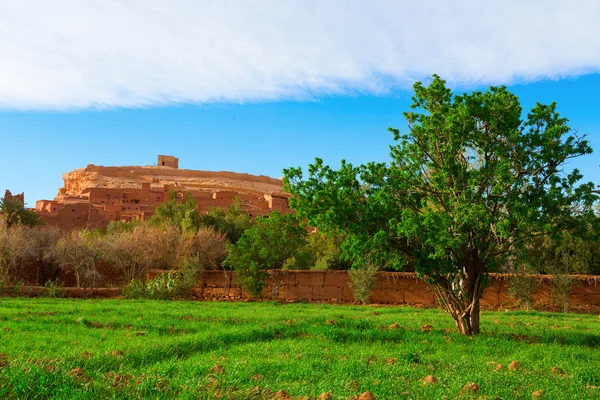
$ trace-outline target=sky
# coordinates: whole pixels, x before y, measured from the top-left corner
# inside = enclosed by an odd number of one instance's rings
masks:
[[[600,184],[600,21],[600,2],[588,1],[435,1],[284,1],[140,1],[0,0],[0,191],[23,192],[30,207],[39,199],[52,199],[62,185],[61,174],[88,165],[153,165],[159,153],[180,157],[180,168],[243,172],[280,177],[284,167],[308,165],[316,156],[335,166],[342,158],[355,163],[387,160],[392,138],[386,127],[392,126],[407,131],[402,114],[410,106],[411,86],[416,80],[427,82],[433,72],[441,75],[455,92],[483,90],[492,85],[505,85],[520,98],[525,112],[537,102],[557,102],[560,114],[568,118],[573,129],[586,134],[596,153],[573,161],[568,166],[582,170],[585,180]]]

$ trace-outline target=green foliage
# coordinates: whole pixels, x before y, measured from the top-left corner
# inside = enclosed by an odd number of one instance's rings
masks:
[[[155,213],[151,221],[152,224],[160,226],[170,225],[175,227],[184,232],[197,232],[200,227],[200,214],[196,208],[196,200],[188,193],[185,194],[183,199],[178,199],[176,192],[170,192],[168,201],[163,203],[155,209]]]
[[[363,304],[368,304],[370,301],[370,297],[376,284],[376,274],[380,268],[375,264],[367,264],[365,267],[348,270],[348,273],[351,279],[350,287],[352,291],[353,298]]]
[[[391,161],[387,164],[374,162],[358,166],[342,161],[339,170],[333,170],[318,159],[308,170],[308,177],[304,178],[300,167],[284,170],[286,188],[292,195],[290,205],[311,225],[327,232],[343,232],[348,236],[343,247],[357,265],[372,262],[400,268],[407,265],[428,281],[444,307],[455,319],[459,330],[466,334],[479,333],[479,301],[487,280],[488,272],[496,269],[521,250],[534,235],[576,228],[578,220],[572,211],[576,208],[579,215],[590,215],[595,198],[592,183],[577,184],[582,177],[578,170],[562,172],[567,160],[593,152],[586,140],[572,131],[556,110],[556,104],[537,104],[522,121],[522,109],[517,97],[503,87],[492,87],[487,91],[453,95],[442,79],[435,75],[429,87],[417,82],[410,112],[403,113],[408,122],[408,133],[390,128],[397,143],[391,147]]]
[[[290,267],[289,269],[335,270],[345,270],[351,267],[352,263],[343,258],[341,246],[344,240],[344,236],[337,234],[328,234],[321,232],[316,232],[308,235],[306,245],[301,249],[297,253],[293,258],[288,260]]]
[[[100,236],[116,234],[124,232],[129,232],[133,231],[136,227],[140,226],[142,223],[136,219],[132,219],[132,220],[128,222],[124,221],[110,221],[107,227],[105,232],[100,228],[90,233],[91,234],[96,236]]]
[[[129,282],[129,284],[122,289],[122,293],[125,297],[135,299],[143,299],[166,300],[187,297],[190,293],[194,283],[193,277],[189,275],[196,272],[186,268],[184,271],[175,271],[171,270],[166,273],[159,274],[153,278],[145,281],[136,279]]]
[[[287,259],[295,255],[298,250],[305,244],[306,231],[299,223],[298,219],[291,213],[282,216],[279,212],[272,212],[266,217],[257,217],[252,227],[244,232],[236,244],[228,244],[227,249],[228,254],[223,264],[230,267],[237,272],[239,281],[243,288],[249,292],[255,299],[260,297],[268,276],[267,269],[281,269]]]
[[[56,280],[52,281],[51,279],[44,284],[45,291],[44,294],[45,297],[54,298],[64,297],[64,285],[63,283]]]
[[[539,287],[539,277],[532,271],[528,269],[518,271],[509,281],[510,286],[509,290],[509,294],[517,303],[521,307],[526,310],[532,309],[534,304],[534,296]]]
[[[3,196],[0,200],[0,217],[9,228],[16,225],[34,226],[43,224],[43,219],[37,214],[31,210],[25,209],[24,204],[15,198],[4,198]]]
[[[247,212],[242,209],[240,199],[236,197],[226,210],[221,208],[212,208],[206,213],[200,215],[200,225],[207,227],[212,228],[217,232],[224,234],[230,242],[236,244],[246,229],[250,228],[251,224],[251,219]]]

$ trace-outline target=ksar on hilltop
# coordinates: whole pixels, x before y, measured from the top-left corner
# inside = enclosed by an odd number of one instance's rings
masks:
[[[179,169],[179,159],[171,156],[158,155],[157,166],[97,166],[90,164],[86,168],[74,170],[63,175],[64,187],[59,189],[57,197],[53,200],[37,200],[35,209],[50,225],[54,225],[66,230],[81,228],[93,229],[107,226],[110,221],[130,221],[134,219],[145,220],[152,216],[156,207],[169,199],[170,193],[174,192],[182,199],[185,193],[190,193],[196,201],[198,210],[204,213],[212,207],[226,208],[238,197],[241,201],[242,207],[252,217],[267,214],[272,211],[279,211],[284,214],[290,211],[288,204],[288,194],[283,191],[281,180],[263,176],[229,172],[216,172]]]

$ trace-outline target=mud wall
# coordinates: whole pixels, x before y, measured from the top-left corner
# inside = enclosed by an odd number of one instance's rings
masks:
[[[346,271],[295,271],[271,270],[268,282],[262,294],[264,299],[276,299],[283,302],[299,301],[337,303],[354,303],[350,286],[350,278]],[[415,273],[389,272],[381,272],[377,274],[376,286],[371,297],[371,302],[378,304],[438,306],[438,302],[426,283],[418,278]],[[194,289],[194,297],[198,299],[211,300],[243,300],[251,298],[241,288],[233,271],[206,271],[198,287]],[[571,308],[578,309],[600,310],[600,275],[575,275],[569,301]],[[500,274],[490,274],[490,279],[481,301],[483,308],[514,307],[516,302],[509,295],[512,275]],[[97,287],[106,289],[97,294],[102,297],[116,297],[120,295],[120,287],[126,283],[120,272],[101,262],[97,267],[102,277],[97,283]],[[556,309],[551,288],[552,276],[535,276],[539,281],[539,286],[535,297],[534,309]],[[74,288],[75,282],[73,275],[60,273],[58,278],[69,290],[68,297],[80,297],[85,294]],[[150,270],[149,278],[168,271],[162,270]],[[35,285],[34,274],[27,283]]]
[[[354,302],[350,285],[350,278],[346,271],[291,271],[271,270],[268,283],[263,292],[263,298],[276,299],[280,301],[298,301],[344,303]],[[381,272],[377,274],[377,282],[370,301],[379,304],[419,305],[436,306],[438,302],[426,283],[418,278],[414,273]],[[198,297],[206,299],[224,299],[239,300],[248,298],[237,282],[236,274],[230,271],[206,271],[201,287],[195,292]],[[576,307],[600,307],[600,276],[574,276],[574,282],[570,297],[570,305]],[[484,307],[514,306],[514,301],[509,295],[511,275],[490,274],[490,280],[481,301]],[[539,288],[535,296],[535,307],[547,308],[553,304],[550,276],[539,276]]]

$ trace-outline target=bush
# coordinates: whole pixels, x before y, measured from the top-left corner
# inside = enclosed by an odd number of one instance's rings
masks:
[[[178,251],[179,265],[184,265],[192,267],[200,271],[207,269],[218,269],[221,265],[227,254],[226,250],[227,240],[225,235],[217,232],[210,228],[201,228],[197,233],[192,235],[188,234],[183,235]]]
[[[251,228],[251,219],[247,212],[242,209],[240,199],[236,197],[226,210],[221,208],[212,208],[206,213],[200,215],[200,225],[214,230],[225,235],[231,243],[236,243],[241,237],[246,229]]]
[[[150,269],[171,269],[176,266],[177,262],[176,256],[181,236],[176,229],[169,227],[154,227],[143,224],[135,227],[130,231],[117,232],[104,238],[102,249],[105,260],[123,273],[127,281],[138,280],[143,280]]]
[[[177,271],[169,271],[168,273],[160,274],[153,278],[145,281],[134,279],[128,285],[123,288],[122,293],[125,297],[137,299],[140,298],[162,300],[181,298],[188,296],[193,284],[190,285],[191,281],[184,276],[184,273]]]
[[[523,272],[521,273],[516,273],[510,280],[509,294],[517,303],[521,307],[526,310],[529,310],[533,308],[534,300],[534,296],[539,286],[539,278],[536,274]]]
[[[40,286],[47,281],[56,279],[59,269],[55,254],[55,247],[60,237],[60,232],[56,227],[44,226],[31,228],[20,225],[14,225],[9,230],[7,224],[2,223],[0,227],[0,279],[8,284],[13,284],[17,281],[26,279],[25,268],[33,265],[36,269],[36,281]]]
[[[99,239],[95,236],[85,231],[75,231],[59,240],[56,246],[56,257],[62,271],[69,273],[73,273],[76,279],[76,286],[79,288],[93,288],[100,275],[96,269],[96,265],[99,258]]]
[[[46,297],[53,298],[60,298],[64,297],[65,293],[64,292],[64,284],[57,280],[55,281],[47,281],[44,286],[45,290],[44,296]]]
[[[243,288],[251,294],[253,298],[260,298],[268,276],[268,269],[281,269],[287,259],[293,256],[305,243],[306,230],[300,226],[296,217],[290,213],[282,216],[279,212],[271,212],[268,217],[257,217],[253,226],[244,232],[236,245],[231,244],[227,246],[228,255],[223,264],[234,269],[238,275],[238,281]]]
[[[363,304],[368,304],[373,290],[376,284],[376,274],[379,269],[378,265],[369,262],[365,267],[361,268],[348,270],[348,273],[351,279],[350,289],[352,290],[353,298]]]
[[[568,312],[570,304],[570,297],[574,280],[572,276],[568,274],[555,273],[552,280],[551,287],[552,292],[553,300],[556,305],[560,306],[563,312]]]

